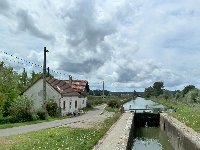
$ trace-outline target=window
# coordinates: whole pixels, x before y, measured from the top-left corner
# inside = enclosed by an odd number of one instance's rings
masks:
[[[71,109],[72,102],[70,100],[69,108]]]
[[[84,100],[83,99],[82,104],[84,104]]]
[[[77,108],[77,101],[75,101],[75,108]]]
[[[64,100],[63,102],[63,110],[67,109],[66,108],[66,104]]]

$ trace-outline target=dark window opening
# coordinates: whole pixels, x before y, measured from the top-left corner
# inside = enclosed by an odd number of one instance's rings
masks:
[[[65,111],[66,108],[66,104],[64,100],[63,102],[63,108]]]

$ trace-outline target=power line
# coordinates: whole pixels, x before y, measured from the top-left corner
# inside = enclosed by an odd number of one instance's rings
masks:
[[[17,61],[15,60],[10,59],[6,58],[1,58],[7,61],[16,63],[21,64],[25,66],[32,66],[38,68],[42,69],[40,68],[44,67],[35,63],[24,59],[20,57],[18,57],[14,55],[4,51],[0,51],[0,52],[9,57],[11,57],[15,59],[17,59]],[[55,76],[61,75],[66,77],[67,75],[68,77],[68,74],[59,72],[60,71],[57,71],[50,69],[50,72]],[[77,78],[76,75],[72,74],[73,78],[73,79],[78,80],[78,76]]]

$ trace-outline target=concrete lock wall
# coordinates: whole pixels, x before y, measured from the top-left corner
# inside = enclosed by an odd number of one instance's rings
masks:
[[[164,113],[160,114],[160,126],[161,130],[163,130],[169,138],[170,142],[174,148],[176,150],[200,150],[200,139],[199,134],[194,131],[190,128],[188,128],[188,127],[177,120],[175,118],[171,117]]]
[[[131,150],[133,142],[132,139],[133,141],[134,133],[134,113],[133,116],[130,120],[129,126],[130,128],[128,135],[129,135],[127,143],[126,150]]]

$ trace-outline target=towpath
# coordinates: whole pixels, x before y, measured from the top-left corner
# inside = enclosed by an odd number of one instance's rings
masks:
[[[76,117],[64,119],[62,120],[56,120],[54,121],[41,123],[29,125],[17,127],[10,128],[4,129],[0,129],[0,137],[8,136],[12,135],[16,135],[34,131],[36,131],[49,128],[64,126],[71,126],[79,128],[87,128],[95,124],[96,123],[101,122],[105,119],[113,115],[113,114],[114,113],[105,111],[104,109],[106,106],[106,104],[95,107],[93,110],[87,112],[87,113]]]

